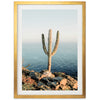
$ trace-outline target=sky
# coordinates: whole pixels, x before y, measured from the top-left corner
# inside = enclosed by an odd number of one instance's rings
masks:
[[[60,42],[77,42],[77,29],[78,31],[77,24],[77,10],[54,10],[56,9],[52,10],[48,9],[49,10],[40,9],[42,10],[37,9],[33,10],[27,10],[23,9],[22,12],[22,40],[23,44],[25,41],[25,43],[30,42],[41,42],[41,34],[43,33],[45,36],[47,42],[48,33],[49,29],[52,29],[52,38],[54,42],[55,42],[57,30],[59,30],[60,36]]]

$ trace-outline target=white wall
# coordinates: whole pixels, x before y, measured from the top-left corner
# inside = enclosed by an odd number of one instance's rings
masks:
[[[100,61],[100,5],[100,1],[98,0],[86,0],[86,37],[86,54],[87,52],[86,61],[87,62],[86,65],[86,99],[82,99],[85,100],[97,100],[95,99],[99,100],[100,98]],[[14,35],[14,15],[13,17],[14,13],[13,14],[14,9],[13,0],[1,0],[0,3],[0,69],[1,67],[0,74],[0,100],[14,100],[13,96],[13,86],[14,88],[13,81],[14,81],[13,78],[14,69],[13,62],[14,58],[13,51],[14,45],[13,47]],[[18,1],[20,0],[16,0]],[[77,0],[78,1],[80,0]]]

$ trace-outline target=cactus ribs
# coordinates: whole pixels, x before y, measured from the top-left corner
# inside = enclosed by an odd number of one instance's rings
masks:
[[[55,45],[53,51],[51,51],[52,49],[52,30],[50,28],[49,32],[48,41],[48,52],[45,45],[45,41],[44,34],[42,34],[42,41],[43,49],[45,53],[48,57],[48,69],[50,73],[51,70],[51,58],[56,52],[58,47],[59,41],[59,31],[57,31],[57,33]]]

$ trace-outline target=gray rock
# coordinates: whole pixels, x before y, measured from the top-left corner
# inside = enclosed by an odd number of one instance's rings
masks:
[[[30,72],[29,76],[33,79],[37,81],[39,81],[39,79],[41,75],[40,73],[36,72]]]
[[[63,79],[65,78],[61,77],[56,77],[52,78],[48,77],[48,80],[52,82],[59,82]]]
[[[59,82],[64,78],[62,77],[56,77],[51,79],[54,81],[55,81]]]
[[[36,90],[51,90],[51,88],[41,82],[40,82],[37,87]]]
[[[52,82],[54,81],[53,78],[49,77],[48,76],[48,80]]]
[[[62,85],[66,85],[67,81],[67,79],[62,77],[57,77],[53,78],[48,78],[49,81],[54,82],[55,82],[61,85],[62,83]]]
[[[53,82],[56,81],[54,82],[59,82],[64,78],[62,77],[57,77],[53,78],[49,77],[48,78],[49,81]]]
[[[62,72],[54,72],[53,74],[57,77],[65,77],[66,74]]]
[[[44,83],[40,82],[39,81],[37,85],[38,87],[44,85]]]
[[[40,81],[44,83],[45,84],[47,84],[49,81],[47,77],[45,77],[40,80]]]
[[[48,82],[47,85],[52,88],[56,88],[56,87],[58,84],[58,82]]]

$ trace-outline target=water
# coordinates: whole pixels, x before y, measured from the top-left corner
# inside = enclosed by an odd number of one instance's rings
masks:
[[[63,72],[69,75],[77,77],[77,44],[75,43],[59,43],[59,44],[56,54],[52,57],[52,61],[51,65],[52,63],[51,71],[54,72]],[[31,65],[27,68],[30,70],[33,70],[39,72],[42,70],[43,70],[47,69],[48,61],[47,55],[44,52],[42,47],[42,43],[23,43],[22,46],[22,57],[24,61],[23,62],[23,66],[27,66],[29,64]],[[54,45],[53,43],[53,45],[52,48]]]

